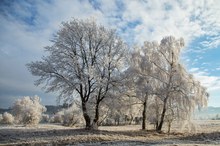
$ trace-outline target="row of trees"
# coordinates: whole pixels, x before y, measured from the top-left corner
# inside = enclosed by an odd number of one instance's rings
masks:
[[[45,106],[43,106],[40,102],[40,97],[36,96],[32,97],[26,96],[24,97],[16,100],[12,106],[11,109],[10,113],[6,112],[2,114],[0,114],[0,124],[9,124],[7,125],[16,124],[21,124],[25,126],[35,126],[41,122],[44,123],[59,123],[65,126],[72,126],[76,124],[82,124],[81,111],[79,107],[75,104],[70,107],[61,109],[57,112],[53,114],[49,115],[43,113],[47,110]]]
[[[100,121],[100,114],[110,107],[116,110],[120,107],[120,103],[124,101],[128,101],[126,107],[130,105],[142,105],[142,128],[146,129],[147,110],[151,109],[154,116],[154,120],[156,124],[156,130],[161,131],[165,119],[169,119],[171,122],[175,119],[189,119],[196,106],[201,107],[205,106],[207,101],[208,95],[205,88],[201,86],[199,82],[194,79],[192,75],[187,72],[179,60],[180,52],[184,45],[183,39],[176,39],[173,37],[165,37],[160,43],[154,42],[145,42],[142,47],[138,47],[128,48],[126,44],[117,34],[115,30],[105,28],[104,26],[98,25],[93,21],[87,20],[81,20],[73,19],[72,21],[63,23],[63,27],[59,30],[52,40],[53,45],[45,47],[48,56],[42,58],[42,61],[38,61],[27,64],[28,69],[34,75],[40,78],[34,83],[37,85],[43,85],[47,92],[59,92],[59,98],[63,98],[72,102],[76,99],[80,99],[80,104],[87,129],[97,129]]]

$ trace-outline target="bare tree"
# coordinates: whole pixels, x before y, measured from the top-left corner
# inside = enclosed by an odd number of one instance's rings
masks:
[[[113,88],[118,86],[121,66],[122,68],[124,55],[126,49],[126,45],[116,34],[115,30],[107,29],[101,25],[97,25],[94,21],[73,19],[72,21],[64,23],[62,28],[56,34],[52,41],[53,45],[44,47],[48,54],[48,56],[42,58],[42,61],[30,62],[27,66],[30,72],[35,76],[41,77],[34,83],[37,85],[44,84],[47,92],[52,92],[57,91],[60,93],[60,97],[66,98],[71,97],[74,95],[78,96],[81,100],[81,104],[84,118],[86,123],[86,128],[97,128],[97,124],[99,120],[99,108],[100,104],[106,97],[110,97],[109,92]],[[94,113],[94,119],[89,115],[87,107],[90,102],[95,102]]]

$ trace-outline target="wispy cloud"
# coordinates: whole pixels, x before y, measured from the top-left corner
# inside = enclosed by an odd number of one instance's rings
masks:
[[[207,48],[210,49],[217,48],[220,44],[220,31],[219,34],[216,36],[212,36],[212,37],[207,39],[207,40],[201,42],[201,46],[202,45]]]
[[[199,68],[191,68],[189,71],[193,73],[199,70]]]
[[[185,1],[174,1],[176,0],[163,1],[163,2],[155,0],[156,1],[128,1],[124,2],[125,8],[124,13],[123,11],[122,19],[128,22],[137,21],[142,22],[129,32],[132,33],[136,33],[134,41],[139,42],[143,42],[145,39],[150,40],[160,40],[163,36],[168,35],[174,35],[178,37],[184,37],[187,43],[191,42],[194,39],[202,35],[212,35],[216,33],[220,32],[217,28],[219,25],[220,18],[218,14],[220,11],[218,8],[217,10],[218,1],[208,1],[204,0],[200,1],[193,1],[189,0]],[[207,17],[209,17],[209,22],[207,22]]]
[[[193,68],[189,70],[192,74],[193,72],[194,77],[201,82],[202,85],[206,87],[209,92],[218,91],[219,91],[220,87],[220,77],[218,76],[214,76],[209,74],[207,69],[203,70],[202,70],[198,68]]]

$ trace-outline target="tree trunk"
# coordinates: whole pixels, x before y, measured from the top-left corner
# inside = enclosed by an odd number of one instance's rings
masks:
[[[91,128],[95,130],[99,129],[98,128],[99,114],[99,105],[100,103],[101,102],[97,101],[95,109],[95,117],[93,121],[92,126]]]
[[[131,125],[133,120],[133,117],[132,114],[129,122],[129,125]]]
[[[142,124],[142,130],[145,130],[146,128],[146,113],[147,103],[146,98],[143,104],[144,107],[143,108],[142,117],[143,115]]]
[[[86,103],[84,102],[82,102],[82,106],[83,116],[85,120],[86,124],[86,129],[91,129],[91,120],[87,112],[87,110]]]
[[[157,131],[159,123],[157,119],[156,123],[156,127],[155,125]]]
[[[171,121],[168,121],[168,134],[170,134],[171,125]]]
[[[159,106],[157,98],[155,99],[156,105],[156,110],[155,108],[156,112],[155,125],[155,130],[157,130],[159,123],[159,116],[160,118],[159,110]]]
[[[165,98],[163,107],[163,111],[162,112],[160,121],[158,126],[156,130],[159,132],[162,130],[163,122],[164,124],[164,118],[166,113],[166,109],[167,99],[169,98]]]

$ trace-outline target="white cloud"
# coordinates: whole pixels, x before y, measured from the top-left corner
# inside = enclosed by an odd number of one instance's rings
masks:
[[[72,17],[77,18],[84,19],[92,17],[96,18],[100,22],[105,23],[104,18],[101,12],[94,10],[92,6],[88,2],[84,1],[80,2],[81,1],[73,1],[68,0],[64,1],[54,1],[54,3],[48,3],[45,1],[39,1],[35,3],[35,11],[33,15],[36,15],[33,21],[34,25],[31,25],[27,22],[20,18],[26,17],[30,17],[30,13],[27,9],[23,8],[23,7],[31,3],[24,2],[19,5],[19,3],[11,3],[17,8],[16,12],[17,14],[15,15],[12,13],[7,12],[7,17],[4,15],[0,15],[1,22],[0,27],[1,25],[1,31],[2,35],[0,37],[1,50],[9,54],[14,52],[25,51],[29,51],[29,50],[33,53],[42,53],[43,47],[50,44],[49,40],[51,39],[53,34],[58,30],[61,25],[61,22],[71,20]]]
[[[220,77],[218,76],[214,76],[209,74],[207,69],[206,69],[202,71],[200,70],[202,69],[197,68],[193,68],[189,70],[194,76],[198,81],[200,81],[203,86],[206,87],[209,92],[219,92],[220,95],[219,88],[220,90]]]
[[[199,70],[199,68],[191,68],[189,71],[189,72],[193,72],[191,73],[195,72]]]
[[[55,1],[49,2],[41,1],[35,2],[36,15],[34,20],[35,28],[34,32],[29,32],[31,26],[25,24],[21,21],[13,20],[13,18],[9,21],[4,18],[0,18],[3,22],[2,26],[6,27],[7,34],[11,34],[11,39],[17,38],[24,39],[22,40],[16,40],[22,44],[26,44],[22,41],[27,39],[27,43],[33,44],[37,37],[39,42],[34,44],[41,44],[38,48],[42,48],[51,37],[52,34],[58,30],[61,22],[70,20],[73,17],[83,19],[93,16],[101,23],[116,29],[126,28],[128,23],[136,21],[140,22],[135,27],[120,33],[125,39],[129,40],[129,37],[134,37],[135,43],[142,43],[146,40],[161,40],[161,38],[167,35],[173,35],[177,37],[184,37],[187,44],[197,37],[204,35],[213,36],[201,43],[205,46],[219,46],[220,20],[220,10],[218,7],[220,2],[217,0],[208,0],[194,1],[188,0],[184,1],[168,0],[163,1],[158,0],[150,1],[134,1],[128,0],[121,2],[124,4],[123,9],[118,6],[118,0],[106,1],[100,1],[100,10],[95,8],[87,1],[75,1],[67,0],[65,1]],[[29,17],[30,13],[16,3],[17,13],[23,17]],[[30,3],[24,3],[22,6],[28,5]],[[16,33],[12,33],[14,29]],[[18,43],[15,44],[17,47]]]
[[[203,62],[202,65],[209,65],[211,63]]]
[[[220,35],[219,37],[220,33],[220,31],[218,35],[219,36],[214,36],[210,38],[209,39],[202,42],[201,41],[201,45],[202,45],[207,48],[212,49],[213,48],[217,48],[220,44]]]
[[[189,0],[183,1],[179,1],[171,0],[161,1],[157,0],[151,1],[132,1],[128,0],[124,2],[125,6],[125,9],[122,15],[123,20],[127,22],[131,22],[137,20],[142,23],[137,25],[134,29],[127,33],[135,33],[135,37],[134,39],[137,43],[141,43],[145,40],[161,40],[161,38],[167,35],[173,35],[177,37],[184,37],[187,44],[196,38],[205,35],[212,35],[212,39],[208,40],[210,45],[215,45],[215,46],[219,45],[218,40],[213,34],[219,34],[220,30],[216,27],[220,25],[220,14],[219,16],[220,9],[217,8],[219,1],[206,1],[208,0],[194,1]],[[168,6],[168,8],[165,7]]]

